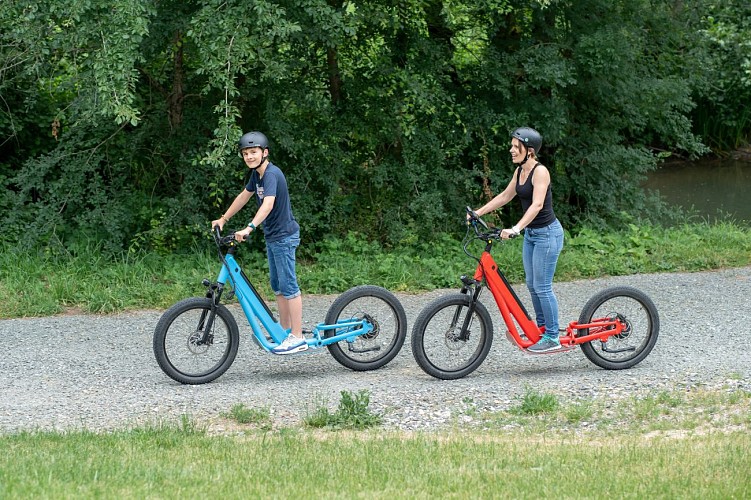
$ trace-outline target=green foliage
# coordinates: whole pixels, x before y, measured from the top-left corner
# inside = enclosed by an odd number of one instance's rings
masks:
[[[72,254],[55,254],[52,247],[37,251],[3,246],[0,252],[0,317],[46,316],[61,313],[70,307],[89,313],[108,313],[130,309],[151,308],[163,309],[186,297],[199,295],[202,291],[201,279],[214,278],[217,271],[217,260],[215,254],[200,252],[191,256],[179,255],[161,256],[154,253],[147,254],[142,252],[122,253],[115,257],[107,258],[99,245],[91,244]]]
[[[248,172],[236,156],[235,142],[243,130],[261,129],[272,139],[272,159],[287,174],[296,215],[306,234],[341,238],[353,231],[390,248],[452,230],[465,205],[479,205],[505,186],[513,171],[508,154],[509,131],[523,123],[540,129],[545,137],[541,160],[551,168],[557,212],[567,227],[582,220],[611,225],[623,212],[646,213],[647,201],[639,182],[666,155],[696,156],[706,151],[695,132],[712,146],[732,131],[736,144],[748,134],[748,112],[747,4],[739,0],[719,5],[704,0],[690,10],[672,2],[590,0],[518,4],[506,0],[443,2],[209,0],[205,2],[94,0],[72,4],[59,0],[37,0],[0,4],[0,73],[0,210],[0,241],[16,242],[24,232],[28,242],[51,244],[70,250],[96,240],[108,254],[134,248],[171,252],[187,247],[240,191]],[[724,91],[714,92],[710,83],[717,82]],[[508,217],[520,216],[514,203]],[[250,208],[238,217],[250,219]]]
[[[321,406],[316,409],[313,414],[307,416],[304,420],[305,424],[311,427],[319,428],[324,427],[335,429],[348,429],[361,430],[382,424],[382,417],[371,412],[369,408],[370,400],[369,390],[361,390],[355,394],[345,390],[341,392],[341,399],[337,411],[332,414],[325,406]]]
[[[67,254],[52,246],[39,250],[0,244],[0,318],[57,314],[73,307],[92,313],[104,313],[143,308],[165,309],[182,298],[203,294],[202,278],[214,279],[220,266],[211,240],[205,237],[203,245],[192,246],[193,256],[176,253],[161,254],[135,250],[108,257],[98,244],[91,242]],[[555,276],[556,281],[638,273],[697,271],[751,265],[751,230],[728,223],[707,224],[703,223],[667,229],[654,226],[634,226],[620,232],[583,227],[577,235],[568,234]],[[437,235],[432,242],[417,242],[394,249],[387,249],[351,234],[345,240],[327,239],[321,252],[297,263],[301,288],[305,294],[340,293],[354,285],[365,284],[379,285],[395,291],[414,292],[460,286],[459,276],[473,273],[476,263],[462,252],[460,242],[447,235]],[[258,247],[243,247],[237,258],[264,298],[272,300],[265,253]],[[494,247],[493,256],[511,283],[524,283],[521,261],[521,240],[514,241]],[[478,242],[469,250],[478,256],[484,247]]]
[[[438,288],[454,286],[461,274],[465,274],[473,263],[462,253],[459,241],[446,234],[437,235],[431,241],[404,243],[393,249],[385,248],[376,242],[368,242],[364,234],[350,233],[344,238],[327,238],[315,245],[316,251],[308,257],[314,265],[299,265],[298,274],[301,286],[305,289],[327,292],[346,289],[353,283],[379,283],[383,286],[395,291],[418,289],[429,290]]]
[[[567,238],[557,266],[557,276],[567,275],[572,278],[582,278],[587,276],[620,275],[649,272],[682,271],[729,267],[747,265],[748,259],[744,254],[751,255],[751,243],[748,228],[739,227],[731,223],[720,222],[716,224],[685,224],[670,228],[656,226],[627,224],[626,229],[619,231],[608,231],[600,228],[586,227],[580,228],[578,233]]]
[[[699,132],[706,143],[716,150],[723,151],[735,149],[748,143],[751,137],[751,59],[748,55],[751,51],[751,5],[743,0],[732,0],[721,2],[708,1],[700,2],[702,7],[700,16],[692,21],[697,30],[697,44],[713,56],[704,60],[705,67],[699,74],[703,75],[702,85],[697,86],[698,106],[694,114],[695,128]]]

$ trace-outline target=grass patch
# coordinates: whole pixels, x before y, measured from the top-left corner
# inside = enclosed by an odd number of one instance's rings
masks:
[[[547,393],[542,393],[527,387],[519,405],[511,410],[514,413],[520,415],[537,415],[554,412],[558,409],[559,405],[558,399],[555,395]]]
[[[184,415],[178,423],[104,433],[88,432],[25,432],[0,436],[0,498],[191,498],[205,496],[206,490],[219,497],[332,498],[438,498],[471,496],[482,498],[748,498],[751,493],[751,453],[750,393],[731,381],[725,387],[660,389],[632,398],[564,401],[558,396],[528,389],[508,411],[483,415],[478,401],[464,399],[459,406],[471,406],[481,427],[466,425],[439,432],[401,432],[375,427],[348,426],[349,432],[325,432],[340,427],[338,423],[369,420],[367,392],[342,394],[335,425],[309,426],[236,434],[213,435]],[[266,421],[265,411],[255,412],[238,403],[224,416],[237,420]],[[592,481],[594,464],[603,480]]]
[[[382,421],[382,417],[371,412],[369,408],[370,396],[368,390],[362,390],[355,394],[346,390],[341,392],[341,397],[337,411],[332,413],[325,405],[320,405],[303,420],[307,426],[315,428],[348,429],[361,430],[380,425]]]
[[[574,434],[581,436],[595,435],[599,437],[624,433],[636,435],[658,432],[687,432],[710,433],[744,429],[747,433],[751,417],[751,392],[731,385],[717,389],[706,389],[696,388],[689,390],[681,388],[655,390],[634,396],[611,399],[604,397],[593,399],[579,399],[562,402],[559,396],[527,389],[517,404],[505,411],[480,412],[477,425],[494,430],[521,430],[525,434],[549,433]]]
[[[592,402],[588,401],[578,401],[566,407],[563,413],[566,421],[570,424],[579,424],[579,423],[591,420],[594,415],[594,406]]]
[[[196,295],[199,290],[201,279],[218,273],[217,259],[206,254],[160,256],[156,254],[139,255],[129,254],[107,260],[93,252],[80,256],[56,256],[28,253],[19,255],[6,248],[0,253],[0,317],[42,316],[60,313],[69,308],[76,308],[88,313],[109,313],[131,309],[152,308],[165,308],[183,298]]]
[[[53,315],[71,308],[90,313],[108,313],[141,308],[163,309],[183,298],[203,294],[202,278],[214,280],[220,268],[212,245],[188,255],[127,254],[105,260],[95,248],[72,255],[53,255],[43,252],[19,251],[8,246],[0,248],[0,318]],[[751,265],[751,229],[725,222],[682,225],[674,228],[630,225],[622,231],[606,232],[580,227],[576,235],[569,234],[559,261],[555,280],[560,281],[639,273],[694,271]],[[298,267],[299,282],[304,293],[340,293],[354,284],[374,284],[395,291],[420,291],[457,286],[459,276],[472,271],[474,262],[462,252],[460,243],[446,235],[436,235],[435,240],[387,250],[354,234],[344,239],[326,241],[314,258],[301,258]],[[237,258],[246,270],[261,294],[271,300],[265,253],[244,246]],[[523,282],[520,240],[496,246],[493,255],[511,282]],[[479,255],[483,244],[479,242],[474,249]]]
[[[567,239],[557,267],[556,276],[566,276],[565,280],[595,277],[605,275],[625,275],[639,273],[672,272],[687,272],[751,265],[751,229],[726,222],[687,224],[671,228],[646,225],[642,226],[631,224],[623,231],[606,233],[585,227],[575,236]]]
[[[264,428],[269,428],[271,421],[269,408],[247,408],[244,404],[240,403],[232,406],[232,407],[228,413],[224,414],[225,418],[232,420],[240,424],[251,424],[258,425]]]
[[[565,437],[518,436],[488,431],[441,434],[405,434],[389,432],[328,433],[282,432],[238,437],[212,436],[199,432],[163,428],[98,434],[88,432],[23,434],[0,437],[0,496],[4,498],[199,498],[210,492],[219,498],[432,498],[461,497],[470,492],[472,497],[543,498],[747,498],[751,490],[749,477],[751,437],[748,433],[699,435],[678,439],[642,438],[630,435],[578,441]],[[592,481],[593,466],[608,470],[604,480]],[[293,476],[281,472],[295,470]]]

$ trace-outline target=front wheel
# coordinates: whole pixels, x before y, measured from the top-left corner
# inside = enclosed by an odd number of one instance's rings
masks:
[[[606,341],[595,340],[581,345],[582,351],[590,361],[601,368],[613,370],[630,368],[642,361],[651,351],[656,343],[659,331],[659,318],[656,306],[646,294],[635,288],[624,286],[619,286],[606,289],[593,296],[585,305],[579,317],[579,324],[593,323],[599,319],[618,320],[625,326],[620,334],[609,336]],[[577,336],[581,336],[596,333],[595,328],[578,330]]]
[[[214,380],[223,374],[232,364],[236,356],[239,343],[239,333],[237,324],[229,310],[222,304],[217,305],[213,317],[211,311],[211,298],[188,298],[175,304],[164,313],[156,325],[153,341],[153,349],[159,366],[169,377],[183,384],[203,384]]]
[[[475,371],[482,363],[488,354],[492,344],[493,327],[491,317],[484,305],[479,302],[474,303],[473,312],[469,314],[471,299],[468,295],[454,294],[435,299],[423,309],[416,320],[412,333],[412,350],[416,361],[425,372],[434,377],[447,380],[461,378]]]
[[[326,324],[333,325],[339,321],[351,319],[368,321],[374,328],[368,333],[357,337],[351,342],[345,340],[327,346],[332,356],[342,365],[357,371],[375,370],[390,362],[398,353],[405,342],[407,326],[406,314],[400,301],[390,291],[376,286],[364,285],[349,289],[337,298],[330,308],[325,319]],[[336,330],[326,330],[324,334],[326,338],[336,335]]]

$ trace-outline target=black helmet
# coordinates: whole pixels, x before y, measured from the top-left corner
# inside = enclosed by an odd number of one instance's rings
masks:
[[[265,149],[269,148],[268,140],[266,136],[261,132],[253,131],[245,134],[240,138],[238,142],[239,150],[241,151],[247,148],[258,147]]]
[[[542,144],[542,137],[538,131],[528,127],[521,127],[514,130],[510,137],[516,138],[528,148],[533,148],[536,154],[539,154]]]

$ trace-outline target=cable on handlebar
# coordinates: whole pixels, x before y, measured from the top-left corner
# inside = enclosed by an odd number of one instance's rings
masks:
[[[238,242],[235,236],[235,232],[231,232],[230,234],[223,236],[221,235],[221,231],[218,226],[215,226],[213,233],[214,239],[218,247],[225,246],[235,246]]]
[[[464,238],[463,237],[462,245],[464,253],[475,260],[479,262],[479,258],[468,251],[468,247],[471,242],[475,240],[479,240],[488,243],[493,240],[502,241],[500,236],[502,229],[500,228],[489,228],[487,225],[483,224],[487,231],[481,231],[478,220],[471,219],[467,226],[467,231]]]
[[[478,223],[484,227],[485,229],[489,229],[487,225],[474,210],[470,209],[472,208],[468,206],[466,208],[467,213],[469,216],[469,222],[472,223]]]

